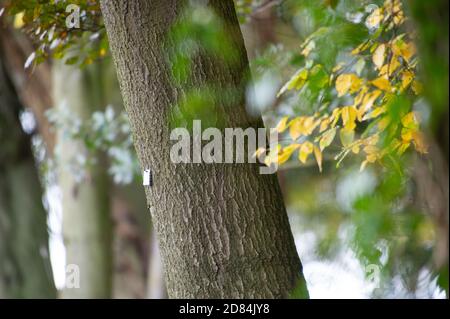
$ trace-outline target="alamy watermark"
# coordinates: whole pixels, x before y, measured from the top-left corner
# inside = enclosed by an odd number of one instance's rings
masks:
[[[65,20],[66,24],[66,27],[69,29],[80,28],[81,26],[80,17],[81,15],[80,6],[79,6],[75,4],[69,4],[66,8],[66,13],[69,13]]]
[[[185,163],[192,163],[196,164],[203,163],[209,164],[218,163],[234,164],[251,163],[257,163],[258,160],[262,165],[266,156],[265,149],[270,149],[278,144],[278,132],[276,129],[256,128],[250,127],[245,129],[239,128],[226,128],[222,130],[212,127],[202,130],[201,120],[194,120],[191,132],[185,128],[175,128],[170,135],[170,140],[177,142],[172,145],[170,152],[170,159],[174,164]],[[259,169],[260,174],[272,174],[276,172],[279,167],[275,162],[269,165],[271,166],[261,165]]]
[[[263,128],[256,128],[250,127],[245,129],[239,128],[226,128],[222,130],[212,127],[202,130],[201,120],[194,120],[191,132],[185,128],[176,128],[171,131],[170,136],[170,141],[175,142],[172,146],[170,152],[170,159],[172,163],[179,164],[198,164],[203,163],[207,164],[222,163],[229,164],[260,163],[259,170],[259,174],[274,174],[278,169],[278,165],[276,161],[272,161],[269,165],[264,164],[268,151],[275,148],[278,144],[278,131],[274,128],[269,129]],[[143,172],[143,186],[153,186],[153,179],[151,170],[147,167]]]
[[[381,268],[379,265],[375,264],[370,264],[365,267],[366,279],[372,284],[374,289],[380,288],[381,280],[381,276],[380,278],[381,272]]]
[[[78,265],[76,264],[67,264],[65,270],[65,289],[79,289],[80,287],[80,269]]]

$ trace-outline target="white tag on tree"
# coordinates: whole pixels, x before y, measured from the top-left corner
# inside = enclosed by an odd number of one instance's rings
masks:
[[[152,178],[150,169],[145,169],[143,175],[143,186],[152,186]]]

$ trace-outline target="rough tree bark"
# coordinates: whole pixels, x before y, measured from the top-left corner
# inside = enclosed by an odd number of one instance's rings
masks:
[[[170,67],[165,59],[170,47],[167,37],[171,25],[180,15],[187,0],[134,0],[122,1],[102,0],[101,5],[126,109],[131,121],[137,153],[143,168],[151,168],[154,174],[154,186],[146,188],[147,201],[157,233],[161,251],[169,297],[176,298],[223,298],[227,297],[270,298],[284,297],[299,284],[305,289],[300,261],[298,257],[279,186],[275,175],[260,175],[256,164],[173,164],[170,160],[170,134],[168,122],[171,106],[182,98],[184,91],[170,82]],[[261,119],[252,119],[245,112],[245,88],[241,85],[248,71],[248,63],[241,33],[232,0],[210,0],[209,4],[224,20],[227,31],[240,55],[238,66],[228,63],[221,63],[209,56],[194,62],[191,76],[183,87],[196,87],[213,80],[222,87],[234,86],[240,92],[239,103],[231,110],[219,105],[226,112],[225,127],[254,127],[262,125]]]
[[[23,131],[19,118],[19,113],[22,108],[17,95],[12,85],[10,77],[5,70],[1,56],[2,47],[0,42],[0,203],[0,298],[52,298],[56,297],[49,257],[46,215],[42,201],[42,191],[31,147],[30,136]]]

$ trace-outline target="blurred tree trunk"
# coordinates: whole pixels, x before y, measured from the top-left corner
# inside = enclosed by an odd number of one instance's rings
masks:
[[[58,162],[58,180],[62,191],[63,211],[63,234],[66,251],[66,265],[75,265],[79,268],[80,282],[80,288],[66,287],[62,293],[62,298],[110,298],[112,294],[112,226],[109,201],[109,183],[105,158],[99,151],[95,157],[96,163],[83,169],[75,168],[75,172],[70,167],[78,157],[83,156],[84,145],[81,141],[65,138],[63,129],[59,129],[57,133],[57,143],[56,150]],[[88,119],[95,110],[99,110],[103,107],[101,83],[101,73],[98,64],[92,65],[82,70],[78,68],[64,65],[56,61],[53,70],[53,86],[55,107],[61,109],[66,108],[73,116],[83,120]]]
[[[424,85],[424,93],[431,106],[431,123],[430,150],[427,162],[419,159],[415,172],[418,189],[418,197],[433,218],[436,226],[436,245],[434,253],[434,260],[436,268],[440,269],[439,283],[445,288],[448,298],[448,286],[449,270],[448,266],[449,256],[449,174],[448,170],[449,164],[449,89],[449,0],[431,0],[427,1],[413,0],[406,3],[418,32],[417,42],[421,61],[421,75]]]
[[[5,66],[9,74],[15,74],[10,78],[15,88],[20,101],[26,108],[30,108],[32,111],[37,123],[37,130],[45,144],[47,153],[52,155],[55,139],[54,133],[50,128],[50,124],[44,113],[52,106],[51,91],[51,73],[49,61],[45,61],[37,66],[31,68],[25,69],[24,64],[29,55],[35,50],[29,38],[23,33],[10,27],[5,22],[0,29],[0,36],[3,43]],[[3,22],[0,17],[0,22]]]
[[[114,241],[113,245],[114,253],[114,298],[146,298],[147,284],[147,277],[149,253],[150,225],[148,222],[149,216],[145,200],[145,194],[141,186],[136,181],[129,185],[116,185],[112,194],[112,209],[114,224]]]
[[[306,290],[301,268],[280,190],[275,175],[260,175],[257,165],[248,164],[232,165],[223,164],[177,165],[170,162],[169,118],[170,108],[184,92],[171,84],[169,67],[166,60],[166,53],[169,48],[165,46],[170,26],[181,13],[182,7],[189,1],[149,1],[145,0],[111,1],[102,0],[101,5],[127,112],[131,121],[138,155],[142,168],[151,168],[154,174],[154,186],[146,189],[147,201],[157,233],[163,261],[169,298],[195,298],[284,297],[299,284],[305,294]],[[211,0],[208,4],[222,16],[234,44],[240,55],[237,66],[227,62],[220,63],[210,56],[193,63],[193,77],[183,84],[187,87],[195,87],[206,81],[214,79],[222,86],[234,85],[239,92],[240,103],[227,116],[225,127],[256,127],[262,125],[260,119],[252,119],[245,113],[245,87],[241,84],[248,72],[248,61],[232,0]]]
[[[0,298],[55,298],[56,294],[49,257],[47,224],[46,219],[46,212],[43,207],[41,187],[34,158],[31,147],[30,136],[23,131],[19,118],[19,113],[22,107],[3,63],[2,54],[2,43],[0,43],[0,160]]]
[[[273,5],[266,5],[257,9],[249,15],[249,21],[242,26],[242,30],[248,55],[251,60],[259,54],[262,54],[269,45],[277,43],[277,37],[275,32],[277,25],[277,19]]]

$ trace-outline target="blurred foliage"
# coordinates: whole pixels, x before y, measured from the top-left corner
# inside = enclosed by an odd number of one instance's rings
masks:
[[[376,264],[381,270],[380,287],[371,291],[373,297],[415,297],[422,298],[442,296],[442,291],[448,291],[448,272],[437,277],[440,271],[435,268],[432,256],[436,241],[436,229],[431,213],[423,210],[414,200],[417,180],[412,179],[416,154],[404,151],[413,144],[419,154],[428,152],[423,134],[419,129],[419,119],[425,130],[429,122],[430,114],[435,112],[421,94],[422,86],[418,79],[420,65],[416,50],[416,32],[398,1],[342,1],[283,1],[277,9],[281,21],[292,26],[298,36],[291,41],[303,44],[292,47],[288,42],[271,47],[251,63],[257,81],[292,77],[281,89],[278,97],[266,106],[266,122],[275,124],[281,133],[287,133],[268,160],[284,163],[297,151],[299,162],[306,164],[301,173],[290,172],[286,176],[290,208],[301,213],[302,232],[313,231],[317,240],[315,253],[318,258],[339,262],[338,254],[345,247],[350,247],[358,258],[363,269]],[[328,168],[324,177],[316,176],[309,168],[309,156],[314,156],[320,167]],[[362,168],[375,161],[380,163],[361,173],[355,172],[355,163],[364,153]],[[330,170],[330,162],[336,159],[342,170]],[[349,154],[354,154],[343,164],[342,160]],[[285,169],[296,167],[288,162]],[[328,152],[321,154],[328,147]]]
[[[239,20],[242,23],[248,22],[252,14],[256,11],[268,5],[272,5],[279,2],[280,1],[274,0],[238,0],[234,0]]]
[[[108,171],[116,184],[129,184],[140,175],[139,163],[135,154],[129,122],[125,113],[116,114],[112,106],[107,106],[104,112],[95,111],[88,120],[82,120],[71,113],[67,107],[63,107],[60,109],[50,109],[47,113],[48,118],[53,125],[62,132],[62,143],[66,140],[75,141],[79,141],[82,145],[77,156],[66,167],[76,178],[80,183],[83,179],[87,166],[100,165],[95,161],[99,150],[104,152],[107,156],[109,165]],[[58,166],[58,157],[59,151],[57,147],[55,151],[55,161]]]
[[[412,17],[418,34],[419,52],[422,66],[421,71],[421,75],[426,83],[424,93],[434,108],[431,122],[432,128],[436,130],[443,116],[448,117],[449,81],[449,29],[442,26],[448,26],[449,22],[448,17],[449,5],[448,1],[431,0],[427,1],[414,0],[406,2],[408,12]]]
[[[282,133],[288,130],[291,143],[284,147],[275,148],[265,159],[267,165],[275,161],[283,165],[298,149],[299,161],[305,164],[310,154],[314,154],[320,170],[322,171],[323,151],[332,144],[336,136],[340,136],[341,148],[335,156],[338,167],[347,155],[364,153],[365,158],[361,165],[362,170],[370,163],[396,160],[395,156],[403,154],[413,143],[418,152],[427,154],[427,147],[422,134],[419,129],[419,114],[412,111],[412,106],[418,99],[422,86],[416,78],[417,58],[412,32],[404,32],[402,28],[406,19],[399,0],[386,0],[382,6],[364,7],[352,15],[346,12],[345,17],[335,16],[331,25],[322,26],[308,36],[299,49],[305,60],[302,66],[280,90],[278,96],[293,90],[298,98],[308,105],[308,109],[298,110],[302,114],[313,114],[293,117],[287,116],[282,118],[277,127],[278,131]],[[346,39],[359,40],[360,44],[352,49],[351,42]],[[364,32],[366,26],[369,32]]]
[[[228,27],[217,14],[211,8],[204,6],[202,1],[192,1],[183,9],[183,13],[177,21],[172,25],[166,46],[167,50],[167,59],[172,75],[173,84],[183,90],[183,97],[171,108],[170,124],[171,128],[182,127],[190,129],[194,120],[201,120],[203,127],[223,127],[224,120],[227,116],[224,109],[240,103],[236,100],[240,96],[234,82],[225,87],[219,83],[217,78],[211,76],[212,72],[206,72],[201,76],[193,77],[191,72],[194,61],[208,68],[212,68],[211,60],[216,64],[212,67],[217,69],[224,65],[239,67],[241,62],[239,54],[229,35]],[[243,78],[242,85],[246,84]]]
[[[107,55],[109,48],[105,29],[102,21],[99,0],[0,0],[0,7],[1,13],[9,16],[15,28],[22,29],[35,41],[37,48],[29,57],[25,64],[25,68],[41,63],[47,58],[64,59],[66,64],[83,66],[91,64],[96,60]],[[209,44],[211,49],[225,57],[229,57],[232,49],[224,36],[217,38],[217,33],[223,32],[218,19],[212,19],[211,12],[199,5],[195,6],[195,1],[193,1],[195,12],[191,11],[187,15],[193,18],[189,21],[197,23],[185,23],[177,28],[178,32],[177,36],[199,36],[204,42]],[[264,1],[236,0],[236,7],[241,21],[245,21],[249,15],[261,5]],[[79,14],[79,26],[69,28],[66,22],[71,21],[71,15],[75,12],[71,5],[75,5],[79,8],[76,13]],[[186,56],[177,56],[177,70],[186,72],[189,62]],[[183,47],[188,55],[195,49],[191,47]]]
[[[432,260],[433,247],[436,241],[433,222],[431,216],[418,210],[413,200],[414,192],[414,184],[411,179],[412,171],[406,170],[401,173],[394,169],[375,170],[374,166],[360,173],[354,159],[349,159],[353,163],[345,168],[333,171],[325,176],[314,172],[313,168],[306,168],[283,173],[287,191],[287,202],[290,213],[301,212],[298,218],[293,218],[293,228],[300,227],[299,233],[313,233],[312,241],[310,236],[308,246],[312,246],[312,257],[305,251],[303,256],[304,266],[308,270],[309,262],[318,261],[331,264],[334,269],[353,261],[345,252],[350,250],[359,263],[362,274],[366,276],[365,284],[368,288],[368,296],[379,298],[433,298],[443,296],[442,289],[449,283],[438,283]],[[379,270],[379,278],[372,278],[370,270],[372,266]],[[299,183],[300,179],[308,183]],[[315,284],[324,285],[323,281]]]
[[[23,1],[3,0],[0,6],[13,21],[13,26],[26,32],[36,43],[36,49],[29,57],[25,63],[25,67],[38,64],[50,57],[60,59],[64,59],[66,64],[74,64],[82,66],[93,63],[97,59],[105,56],[108,51],[108,44],[105,30],[102,21],[99,2],[95,0],[76,0],[72,1],[60,0],[31,0]],[[68,27],[67,22],[72,21],[70,15],[76,12],[68,5],[77,5],[79,9],[79,27]]]

